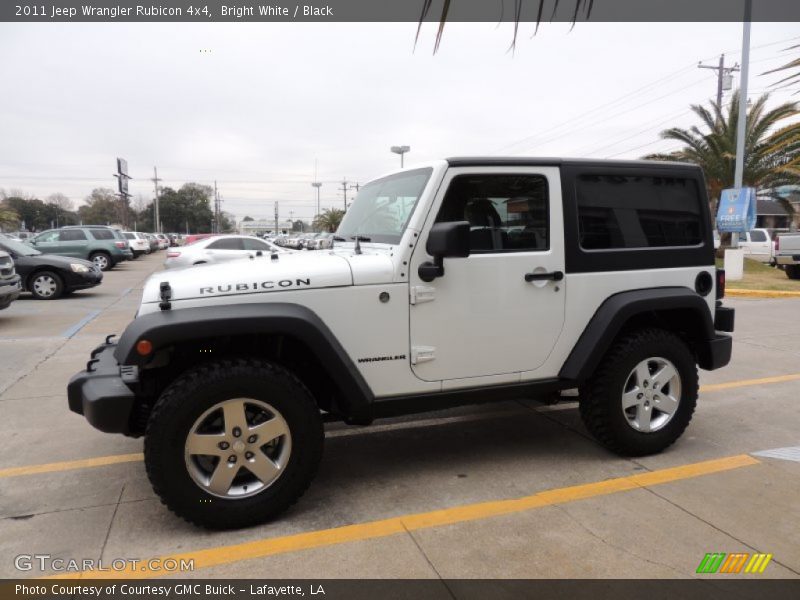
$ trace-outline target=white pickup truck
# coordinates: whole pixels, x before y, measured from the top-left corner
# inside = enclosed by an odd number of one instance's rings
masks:
[[[779,235],[777,238],[774,251],[776,264],[783,268],[788,278],[793,279],[800,279],[800,233],[788,233]]]

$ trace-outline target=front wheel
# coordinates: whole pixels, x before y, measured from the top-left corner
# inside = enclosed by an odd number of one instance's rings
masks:
[[[170,510],[192,523],[214,529],[228,529],[254,525],[270,519],[288,508],[305,492],[314,477],[322,454],[323,432],[319,409],[309,391],[296,376],[282,367],[265,361],[233,359],[201,365],[182,375],[165,390],[150,415],[145,438],[145,461],[147,473],[156,493]]]
[[[636,456],[658,453],[672,444],[681,436],[691,420],[696,404],[698,392],[698,378],[694,355],[685,342],[674,333],[660,329],[642,329],[628,334],[617,340],[604,358],[593,376],[580,390],[580,412],[586,427],[601,444],[618,454]]]
[[[44,271],[40,271],[31,276],[29,284],[29,290],[36,299],[45,300],[52,300],[61,297],[64,293],[64,285],[60,276],[54,272]]]
[[[786,275],[790,279],[795,280],[800,279],[800,265],[787,265],[784,267]]]

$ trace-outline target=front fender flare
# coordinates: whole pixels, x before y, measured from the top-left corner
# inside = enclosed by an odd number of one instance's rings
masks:
[[[244,334],[275,334],[295,337],[310,348],[341,391],[344,416],[354,422],[366,422],[370,420],[374,395],[355,365],[337,339],[316,313],[300,305],[285,303],[254,303],[250,304],[200,307],[161,311],[136,318],[124,331],[115,350],[115,357],[121,365],[145,365],[148,357],[142,357],[136,351],[136,344],[143,339],[150,341],[155,351],[177,343],[183,343],[198,339]]]

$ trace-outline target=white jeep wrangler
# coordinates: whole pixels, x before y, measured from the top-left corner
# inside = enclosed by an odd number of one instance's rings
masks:
[[[145,436],[145,467],[155,490],[170,509],[193,523],[215,528],[242,527],[271,518],[293,504],[311,484],[323,447],[323,421],[337,419],[364,426],[379,417],[437,409],[462,404],[551,395],[558,390],[580,388],[580,411],[589,431],[609,450],[630,456],[661,452],[681,435],[692,417],[698,394],[697,367],[714,370],[729,363],[732,343],[733,309],[721,307],[725,274],[715,270],[712,228],[703,177],[699,167],[675,163],[614,162],[493,157],[448,159],[384,176],[362,187],[337,232],[333,249],[324,252],[253,256],[237,261],[155,274],[146,285],[138,315],[118,340],[96,347],[85,370],[74,376],[68,387],[69,407],[102,431]]]

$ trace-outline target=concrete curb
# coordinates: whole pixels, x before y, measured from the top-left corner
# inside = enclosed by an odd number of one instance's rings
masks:
[[[760,290],[737,289],[725,287],[725,295],[729,297],[762,298],[800,298],[800,291]]]

